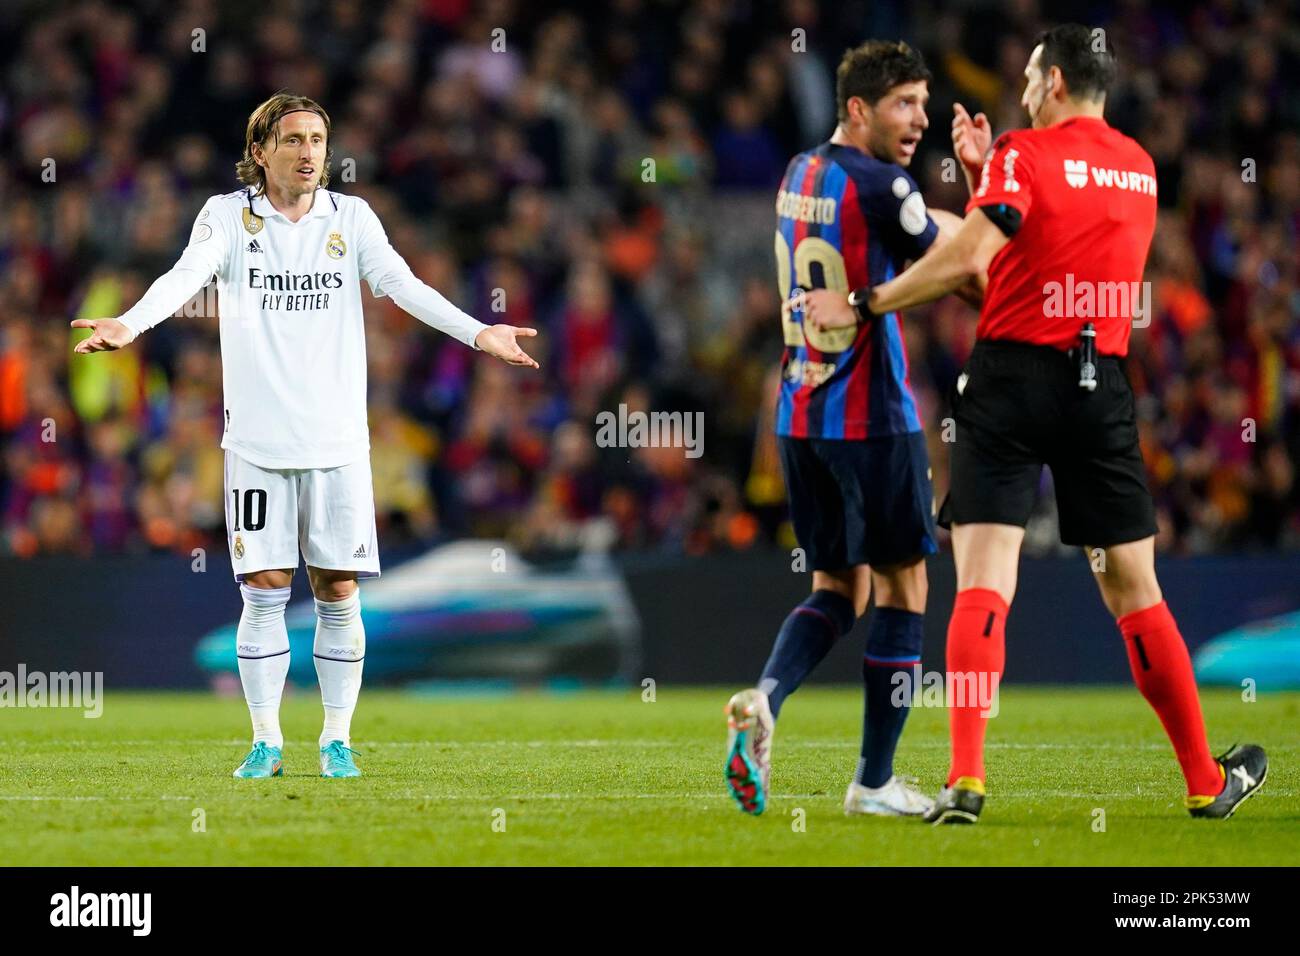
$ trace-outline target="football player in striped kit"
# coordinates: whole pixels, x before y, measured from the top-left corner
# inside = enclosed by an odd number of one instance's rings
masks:
[[[893,759],[912,696],[899,690],[915,680],[920,661],[927,586],[925,556],[936,552],[933,491],[923,427],[910,386],[900,313],[891,312],[848,328],[823,332],[789,304],[806,290],[825,289],[841,295],[886,281],[957,230],[961,219],[941,210],[929,210],[907,169],[927,126],[928,72],[919,53],[903,42],[871,41],[846,53],[837,71],[838,127],[830,140],[791,159],[777,196],[775,247],[785,346],[776,426],[794,531],[813,571],[812,594],[786,617],[757,686],[735,694],[726,707],[729,731],[725,774],[732,794],[744,812],[762,813],[768,796],[772,734],[782,704],[863,613],[873,592],[875,599],[862,666],[865,693],[864,726],[859,765],[844,800],[846,813],[917,816],[929,810],[931,801],[893,772]]]

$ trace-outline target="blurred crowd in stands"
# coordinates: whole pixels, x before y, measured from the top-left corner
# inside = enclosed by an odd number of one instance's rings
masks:
[[[835,126],[834,69],[844,48],[869,37],[902,37],[922,49],[933,72],[930,131],[912,168],[931,205],[962,211],[965,185],[944,179],[952,101],[989,114],[996,132],[1027,125],[1019,103],[1024,63],[1046,19],[1084,19],[1097,9],[1019,0],[992,3],[618,0],[580,4],[443,0],[135,3],[5,6],[0,30],[0,554],[103,554],[224,547],[221,361],[210,295],[118,352],[73,358],[69,319],[120,315],[178,257],[205,197],[232,189],[248,113],[269,93],[284,88],[320,100],[333,118],[334,188],[366,197],[418,275],[479,318],[540,329],[528,344],[542,371],[508,368],[441,336],[366,290],[373,473],[384,546],[466,535],[502,536],[533,552],[599,543],[680,553],[792,544],[771,431],[781,341],[772,242],[774,195],[788,157],[827,138]],[[1120,0],[1100,25],[1120,58],[1121,78],[1107,117],[1150,150],[1158,166],[1161,214],[1147,272],[1154,298],[1149,326],[1134,331],[1129,369],[1166,552],[1300,546],[1296,465],[1300,460],[1300,297],[1296,283],[1300,196],[1300,27],[1275,5],[1224,0],[1168,5]],[[937,490],[946,486],[945,397],[972,344],[975,312],[954,298],[906,315],[911,375],[930,432]],[[634,409],[705,412],[704,457],[689,460],[680,448],[597,448],[595,414],[623,403]],[[1049,478],[1029,546],[1055,546]]]

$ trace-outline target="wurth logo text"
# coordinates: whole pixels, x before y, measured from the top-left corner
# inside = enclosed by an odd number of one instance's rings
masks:
[[[1086,161],[1065,159],[1062,163],[1067,184],[1074,188],[1086,188],[1090,177],[1095,186],[1106,188],[1115,188],[1142,193],[1152,196],[1157,196],[1157,185],[1155,177],[1144,173],[1128,170],[1104,169],[1096,166],[1090,167]]]

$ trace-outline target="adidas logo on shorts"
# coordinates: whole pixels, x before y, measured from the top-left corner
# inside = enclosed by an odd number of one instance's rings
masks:
[[[366,558],[366,549],[363,543],[354,553],[353,558]]]

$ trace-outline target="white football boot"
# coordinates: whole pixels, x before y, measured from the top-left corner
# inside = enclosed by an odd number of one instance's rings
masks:
[[[921,816],[933,809],[934,801],[909,784],[916,782],[914,778],[901,778],[895,775],[879,788],[869,788],[854,782],[850,783],[844,802],[845,813],[849,815],[911,816]]]

